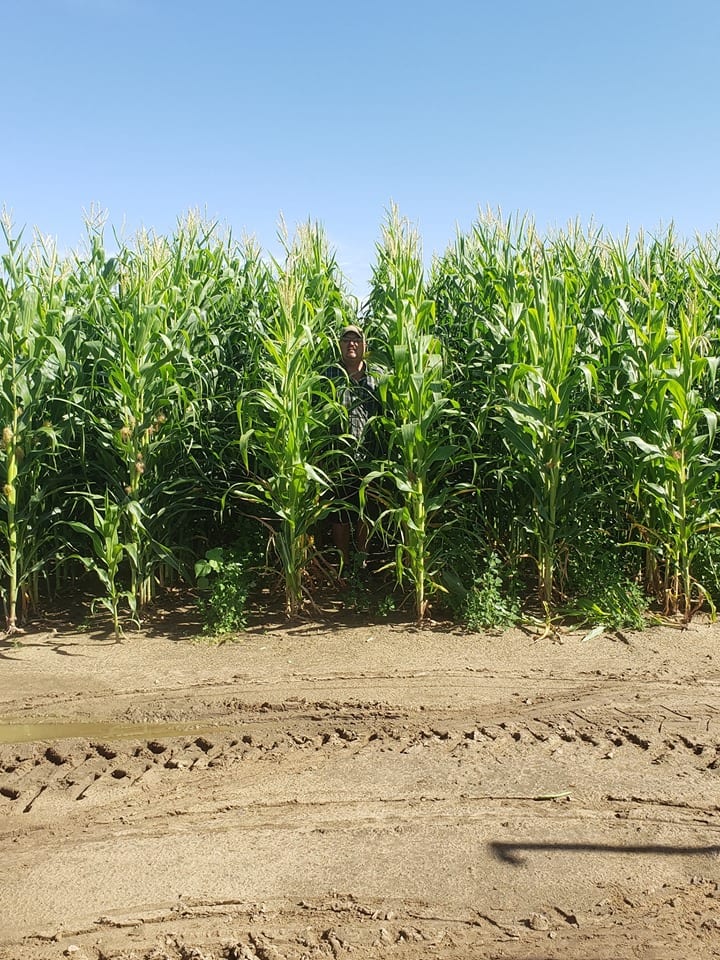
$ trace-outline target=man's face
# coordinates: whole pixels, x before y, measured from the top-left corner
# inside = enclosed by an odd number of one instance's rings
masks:
[[[365,346],[363,338],[360,334],[351,331],[344,333],[340,339],[341,356],[343,361],[353,361],[358,362],[363,359]]]

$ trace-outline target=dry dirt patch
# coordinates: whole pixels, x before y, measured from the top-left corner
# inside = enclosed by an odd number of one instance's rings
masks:
[[[720,627],[706,622],[584,642],[580,633],[538,641],[521,631],[482,635],[395,625],[300,624],[256,626],[235,644],[198,644],[193,619],[166,618],[119,644],[71,630],[29,632],[18,646],[0,646],[0,823],[3,857],[0,873],[0,958],[154,958],[289,958],[562,957],[720,957]]]

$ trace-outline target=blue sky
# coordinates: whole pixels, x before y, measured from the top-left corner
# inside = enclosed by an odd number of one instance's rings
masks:
[[[427,262],[469,227],[481,208],[529,215],[542,231],[564,227],[570,220],[591,221],[612,234],[661,230],[672,221],[681,236],[716,233],[720,224],[720,92],[719,88],[720,6],[716,0],[604,0],[603,4],[564,0],[444,0],[13,0],[1,0],[3,89],[0,201],[29,239],[34,229],[56,237],[62,250],[82,246],[85,213],[95,206],[107,212],[107,223],[128,239],[141,227],[167,234],[191,208],[276,252],[278,222],[320,221],[355,292],[364,294],[383,221],[391,202],[418,228]]]

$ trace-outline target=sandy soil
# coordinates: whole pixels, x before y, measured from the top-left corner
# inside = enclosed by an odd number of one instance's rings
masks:
[[[73,957],[77,960],[270,960],[310,958],[700,958],[720,956],[720,626],[698,621],[685,631],[670,626],[585,641],[580,633],[539,640],[521,630],[470,636],[452,628],[412,629],[405,623],[354,623],[337,617],[324,623],[258,623],[236,642],[216,647],[200,641],[193,609],[176,609],[116,645],[101,633],[45,622],[22,637],[20,645],[0,644],[0,959],[15,960]]]

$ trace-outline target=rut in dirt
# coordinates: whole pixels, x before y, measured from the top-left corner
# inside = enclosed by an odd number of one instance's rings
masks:
[[[407,755],[419,752],[431,753],[434,760],[485,766],[494,762],[516,764],[557,759],[570,766],[603,760],[609,765],[618,758],[646,771],[651,784],[653,767],[673,767],[682,778],[690,772],[715,774],[720,770],[720,723],[711,707],[674,701],[673,706],[632,711],[622,708],[604,709],[580,704],[567,712],[533,711],[532,705],[515,705],[507,719],[491,719],[477,710],[464,715],[445,711],[429,718],[424,711],[410,711],[379,704],[287,702],[254,706],[234,702],[223,717],[214,716],[212,724],[184,722],[183,727],[201,729],[203,733],[177,736],[177,724],[153,724],[153,737],[135,737],[135,724],[94,724],[98,733],[109,732],[108,737],[59,737],[49,741],[0,745],[0,810],[7,814],[29,813],[48,803],[89,801],[99,792],[106,801],[111,786],[114,800],[141,788],[149,772],[160,773],[165,780],[154,781],[154,790],[201,772],[227,770],[239,764],[276,763],[304,754],[318,763],[349,752],[356,758],[375,753]]]

